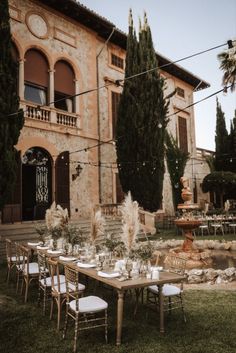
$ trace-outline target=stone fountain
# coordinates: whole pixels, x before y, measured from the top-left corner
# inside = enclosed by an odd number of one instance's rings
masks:
[[[182,216],[174,221],[176,226],[182,230],[184,237],[184,241],[182,247],[173,249],[171,251],[179,254],[177,255],[184,258],[187,260],[186,267],[189,268],[201,268],[208,265],[212,262],[210,255],[210,251],[202,250],[202,251],[194,247],[194,238],[193,231],[198,228],[201,224],[201,220],[197,219],[193,214],[193,211],[199,208],[198,204],[192,203],[192,193],[189,187],[189,182],[187,178],[181,177],[180,180],[183,186],[181,196],[184,202],[183,204],[178,204],[177,208],[182,211]]]

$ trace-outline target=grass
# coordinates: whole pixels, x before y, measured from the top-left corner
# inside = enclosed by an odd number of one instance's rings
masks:
[[[134,302],[134,296],[127,295],[125,302],[122,344],[119,348],[115,346],[116,330],[116,297],[113,292],[100,286],[96,294],[104,297],[109,302],[109,343],[105,345],[103,331],[99,329],[80,334],[78,342],[78,352],[89,353],[176,353],[232,353],[236,351],[236,291],[192,290],[186,290],[184,298],[187,317],[187,324],[183,322],[180,310],[173,311],[171,316],[166,315],[165,320],[166,334],[159,334],[159,321],[157,313],[140,304],[136,319],[133,318]],[[2,265],[0,269],[0,353],[67,353],[73,352],[73,325],[69,327],[67,339],[62,341],[62,332],[56,332],[56,313],[53,320],[49,320],[48,310],[45,317],[42,313],[42,308],[37,306],[37,286],[31,286],[28,303],[24,304],[21,294],[16,295],[13,281],[7,286],[5,281],[6,267]],[[91,282],[87,294],[92,291],[93,287]]]

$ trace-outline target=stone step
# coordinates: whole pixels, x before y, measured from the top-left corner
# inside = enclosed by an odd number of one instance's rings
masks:
[[[39,237],[39,236],[36,230],[37,226],[45,224],[44,221],[32,222],[26,222],[0,225],[0,262],[5,261],[5,239],[8,238],[15,242],[15,241],[20,242],[36,241]],[[98,241],[104,241],[107,234],[111,234],[113,238],[117,240],[120,239],[122,230],[122,222],[120,218],[116,219],[107,218],[105,228],[105,234],[99,237]],[[81,230],[83,234],[89,237],[90,231],[90,219],[82,219],[80,220],[71,220],[70,224],[77,226]],[[144,232],[140,231],[137,237],[141,240],[147,240],[146,236]]]

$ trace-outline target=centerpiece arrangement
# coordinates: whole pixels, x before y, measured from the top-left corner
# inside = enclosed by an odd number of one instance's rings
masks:
[[[50,244],[54,250],[59,249],[63,249],[67,252],[72,252],[74,245],[78,244],[82,245],[85,240],[81,230],[77,227],[69,223],[69,219],[68,210],[63,208],[59,205],[53,202],[50,208],[46,212],[45,218],[46,226],[44,225],[36,227],[36,230],[39,235],[39,240],[44,244],[46,242]]]

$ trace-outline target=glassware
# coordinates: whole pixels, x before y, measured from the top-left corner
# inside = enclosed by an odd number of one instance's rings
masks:
[[[131,272],[133,268],[133,264],[132,260],[128,258],[125,263],[125,268],[127,272],[129,280],[131,277]]]

